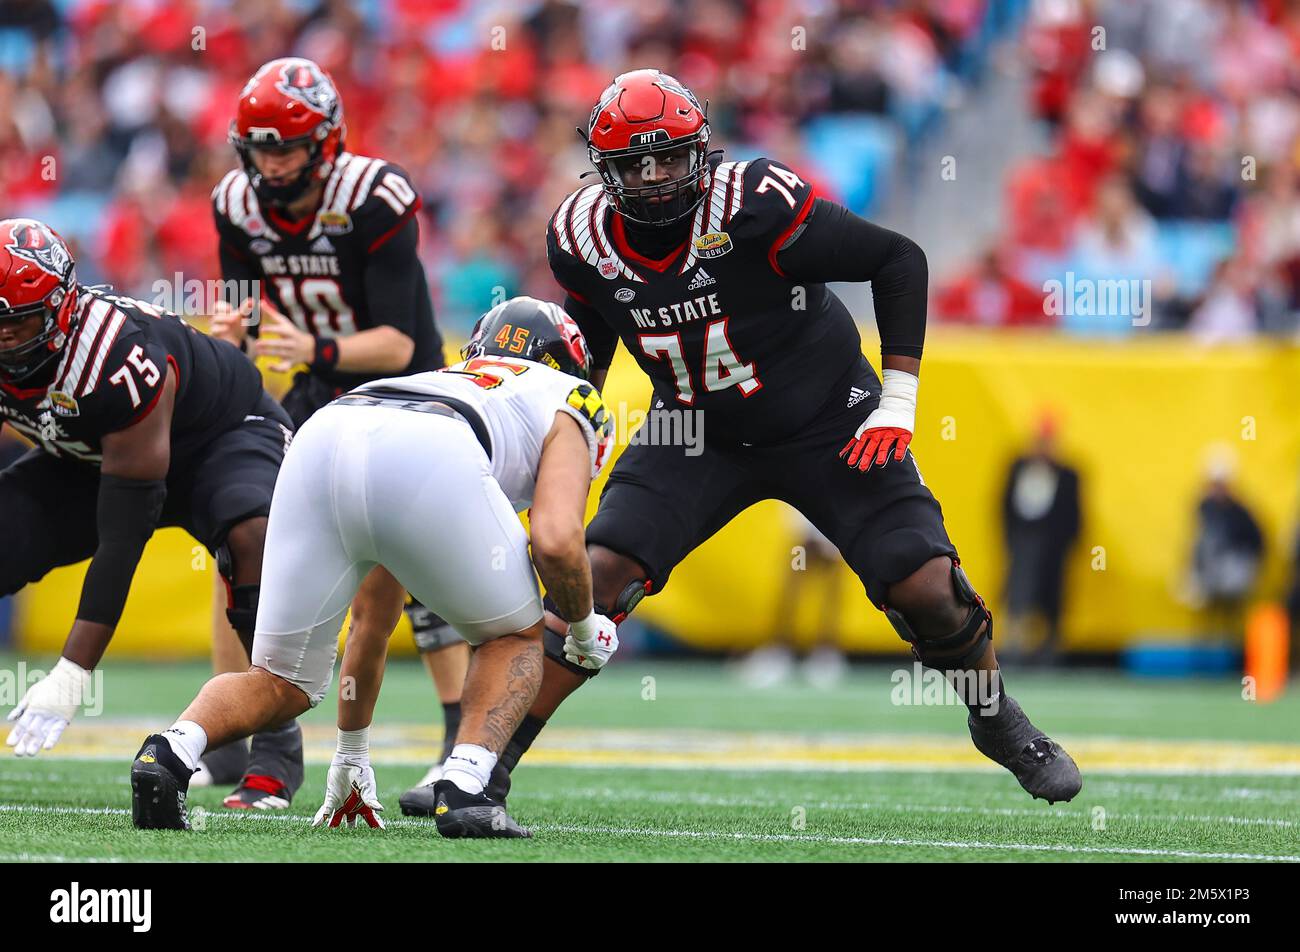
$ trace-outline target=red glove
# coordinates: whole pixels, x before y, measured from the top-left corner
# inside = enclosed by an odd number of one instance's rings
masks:
[[[892,452],[893,459],[900,462],[904,457],[912,436],[911,431],[898,427],[868,427],[865,423],[857,435],[849,441],[839,455],[841,459],[848,453],[848,465],[866,471],[873,463],[878,466],[885,466]]]
[[[848,455],[847,464],[864,472],[873,465],[882,466],[887,464],[891,456],[896,461],[903,461],[913,435],[918,377],[904,371],[887,369],[883,373],[883,383],[880,401],[839,455],[841,459]]]

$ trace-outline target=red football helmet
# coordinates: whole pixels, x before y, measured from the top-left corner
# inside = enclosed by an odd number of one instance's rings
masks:
[[[328,178],[343,148],[345,129],[341,99],[331,77],[318,65],[309,59],[289,57],[272,60],[261,67],[243,88],[229,135],[260,201],[273,205],[284,205],[297,199],[314,183]],[[259,148],[293,147],[306,144],[310,159],[293,182],[274,186],[266,181],[252,160],[252,150]]]
[[[672,77],[655,69],[642,69],[618,75],[592,110],[587,131],[578,130],[588,146],[589,158],[600,174],[616,210],[627,218],[643,224],[670,225],[692,214],[707,193],[711,168],[707,160],[710,131],[706,113],[692,92]],[[639,167],[642,178],[656,164],[665,162],[665,171],[672,175],[667,155],[685,148],[684,172],[663,182],[638,186],[627,186],[623,174]],[[654,157],[654,164],[644,161],[646,156]]]
[[[61,353],[67,339],[76,307],[77,291],[74,260],[62,238],[45,224],[32,219],[7,219],[0,222],[0,321],[7,324],[25,321],[38,314],[43,318],[40,330],[30,339],[0,350],[0,378],[13,384],[30,377]]]

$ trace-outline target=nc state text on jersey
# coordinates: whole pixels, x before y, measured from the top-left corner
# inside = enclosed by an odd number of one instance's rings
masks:
[[[629,308],[629,312],[638,328],[664,327],[691,322],[703,317],[724,316],[718,301],[716,292],[677,303],[657,308],[657,325],[655,309],[649,308]]]
[[[300,255],[263,255],[260,260],[264,274],[271,275],[337,276],[341,273],[337,255],[302,254]]]

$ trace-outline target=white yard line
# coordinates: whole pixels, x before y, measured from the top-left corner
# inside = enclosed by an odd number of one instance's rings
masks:
[[[891,846],[907,848],[937,848],[963,850],[1009,851],[1102,855],[1128,855],[1216,860],[1300,862],[1300,855],[1212,852],[1133,847],[1093,847],[1058,844],[1000,843],[977,841],[912,839],[908,838],[830,836],[813,833],[791,834],[708,831],[625,827],[594,827],[547,824],[534,824],[530,828],[540,833],[591,834],[745,842],[805,843],[834,846]],[[121,808],[53,807],[30,804],[0,804],[0,812],[16,813],[126,816],[131,812]],[[309,817],[257,811],[206,812],[207,820],[270,821],[309,823]],[[432,821],[394,817],[385,821],[390,826],[432,828]],[[43,858],[38,854],[24,854],[33,859]]]
[[[703,806],[753,808],[786,808],[796,804],[810,810],[860,811],[885,810],[908,813],[943,813],[1011,817],[1091,819],[1090,806],[1080,806],[1076,809],[1043,806],[1038,808],[1000,808],[934,804],[845,801],[811,801],[795,796],[778,800],[773,798],[732,797],[680,792],[637,792],[607,788],[567,789],[562,793],[548,792],[531,792],[526,795],[529,800],[558,800],[567,801],[605,797],[616,797],[625,801],[653,803],[686,803]],[[1106,811],[1106,821],[1226,823],[1233,825],[1254,825],[1287,828],[1298,826],[1297,821],[1281,819],[1207,815],[1126,813]]]
[[[873,837],[840,837],[811,834],[766,834],[695,831],[538,825],[532,828],[540,831],[574,833],[600,833],[610,835],[634,835],[652,837],[671,837],[771,842],[812,842],[831,845],[876,845],[984,850],[1002,850],[1109,855],[1131,855],[1207,859],[1300,862],[1300,856],[1236,853],[1215,853],[1147,848],[1089,847],[1055,844],[994,843],[974,841],[952,841]]]

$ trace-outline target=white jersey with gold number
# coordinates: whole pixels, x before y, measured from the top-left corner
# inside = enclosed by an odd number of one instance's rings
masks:
[[[352,392],[363,393],[370,390],[400,391],[418,397],[452,396],[477,410],[491,436],[491,472],[517,512],[531,506],[543,443],[559,411],[577,420],[588,443],[593,479],[602,470],[610,455],[614,434],[613,420],[603,404],[599,392],[588,382],[527,359],[491,356],[464,361],[441,370],[368,382]]]

